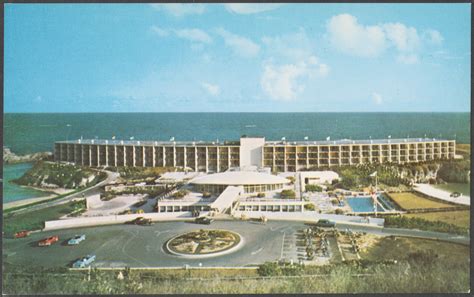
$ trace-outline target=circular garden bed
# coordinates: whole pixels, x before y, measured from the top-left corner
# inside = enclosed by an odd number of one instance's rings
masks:
[[[239,234],[225,230],[209,230],[201,229],[176,236],[168,241],[166,245],[167,250],[173,254],[185,256],[206,256],[217,255],[230,252],[232,250],[236,249],[242,240]]]

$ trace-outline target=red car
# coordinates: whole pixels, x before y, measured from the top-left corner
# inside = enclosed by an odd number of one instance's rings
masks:
[[[23,238],[29,236],[29,234],[32,232],[30,231],[21,231],[14,234],[15,239],[16,238]]]
[[[38,242],[38,246],[49,246],[58,241],[59,241],[59,237],[56,235],[57,236],[52,236],[44,239]]]

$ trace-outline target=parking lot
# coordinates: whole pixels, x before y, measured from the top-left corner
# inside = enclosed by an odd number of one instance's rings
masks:
[[[298,245],[299,232],[308,227],[302,222],[282,221],[270,221],[265,224],[258,222],[244,221],[217,220],[210,225],[201,225],[189,222],[176,221],[156,223],[150,226],[125,225],[125,224],[61,230],[35,233],[25,238],[18,239],[4,238],[3,243],[3,250],[4,262],[19,265],[51,267],[68,267],[76,260],[88,254],[95,254],[97,258],[92,267],[182,267],[186,265],[193,267],[238,267],[261,264],[267,261],[284,260],[297,262],[305,256],[304,247]],[[237,250],[229,254],[209,258],[197,259],[184,258],[170,254],[163,249],[164,244],[172,237],[198,229],[222,229],[239,233],[243,240],[242,246]],[[343,230],[350,228],[356,232],[366,232],[378,235],[412,236],[446,240],[465,244],[469,244],[469,237],[439,233],[427,231],[381,228],[366,226],[353,226],[338,224],[336,228]],[[38,241],[52,235],[59,235],[59,242],[49,247],[38,247]],[[85,234],[88,239],[75,246],[68,246],[66,242],[76,234]],[[336,247],[336,242],[329,237],[329,246]],[[335,251],[331,248],[331,257],[338,255]]]
[[[227,221],[216,221],[210,225],[199,225],[194,223],[176,222],[157,223],[151,226],[119,225],[63,230],[35,233],[26,238],[18,239],[4,239],[4,259],[8,262],[13,264],[42,266],[47,267],[67,267],[75,260],[88,254],[95,254],[97,258],[92,267],[157,267],[180,267],[186,265],[199,266],[200,262],[202,266],[245,266],[251,264],[258,264],[283,258],[293,258],[297,262],[297,254],[292,250],[296,248],[293,241],[295,232],[302,227],[304,223],[292,222],[270,222],[265,225],[257,222]],[[230,254],[204,259],[188,259],[169,254],[162,248],[166,241],[175,236],[195,229],[223,229],[237,232],[243,237],[244,243],[240,249]],[[59,242],[49,247],[38,247],[37,244],[39,240],[52,235],[59,235]],[[77,234],[85,234],[87,239],[76,246],[67,246],[66,241]]]

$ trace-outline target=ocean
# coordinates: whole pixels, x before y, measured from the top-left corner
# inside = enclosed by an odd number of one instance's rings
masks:
[[[3,170],[3,176],[4,180],[3,189],[3,203],[6,203],[30,198],[41,197],[49,195],[49,193],[19,186],[9,181],[21,177],[26,171],[32,167],[32,163],[21,163],[19,164],[4,165]]]
[[[18,114],[6,113],[4,117],[4,144],[17,154],[24,154],[43,151],[52,151],[54,141],[87,138],[111,139],[113,135],[118,139],[128,139],[133,136],[135,140],[168,140],[173,136],[176,141],[185,140],[238,140],[241,135],[256,136],[264,136],[268,140],[279,140],[284,136],[287,141],[302,140],[307,137],[311,140],[325,140],[328,136],[332,139],[368,139],[387,138],[390,134],[392,138],[413,137],[429,137],[455,139],[459,143],[470,143],[470,113],[58,113]],[[4,170],[4,202],[35,197],[39,194],[34,191],[25,194],[25,189],[14,185],[8,185],[8,181],[27,170],[27,167],[9,167],[14,165],[5,165]]]
[[[83,138],[98,138],[111,139],[112,135],[119,139],[128,139],[133,136],[135,140],[168,140],[174,136],[176,141],[185,140],[238,140],[241,135],[258,136],[265,136],[267,140],[278,140],[285,136],[288,141],[301,140],[306,136],[311,140],[325,140],[328,135],[332,139],[367,139],[386,138],[390,134],[392,138],[411,137],[439,137],[455,139],[460,143],[470,143],[470,113],[68,113],[36,114],[9,114],[4,115],[4,144],[17,154],[22,154],[43,151],[52,151],[54,141]]]

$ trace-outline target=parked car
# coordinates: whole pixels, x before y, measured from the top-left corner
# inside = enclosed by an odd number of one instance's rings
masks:
[[[95,261],[96,257],[95,255],[88,255],[78,260],[72,264],[72,267],[75,268],[83,268],[87,267],[91,265],[91,263]]]
[[[56,236],[51,236],[44,239],[38,242],[38,246],[50,246],[56,242],[59,241],[59,236],[55,235]]]
[[[140,217],[138,217],[133,220],[126,222],[126,224],[144,225],[150,225],[152,224],[152,220],[148,218]]]
[[[31,232],[32,231],[28,231],[24,230],[25,231],[20,231],[14,234],[14,237],[17,238],[23,238],[29,236],[29,235]]]
[[[319,227],[335,227],[336,225],[336,223],[332,221],[325,219],[320,219],[315,225]]]
[[[86,239],[86,235],[82,234],[83,235],[76,235],[68,241],[68,245],[76,245],[80,243],[82,241]]]
[[[460,194],[462,193],[456,192],[454,192],[450,194],[450,197],[456,198],[462,195]]]
[[[215,220],[210,218],[204,217],[199,217],[195,219],[195,223],[200,224],[210,225],[210,224]]]

